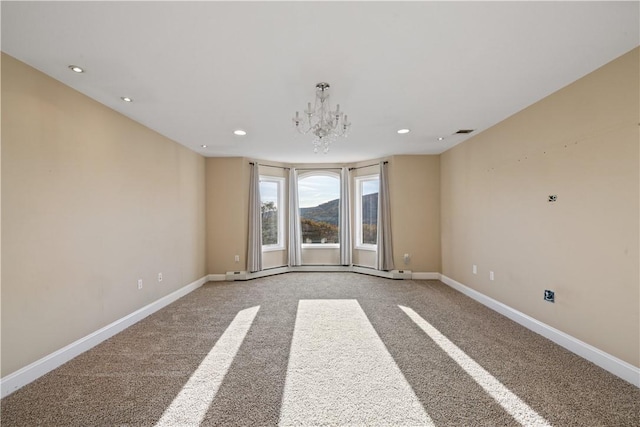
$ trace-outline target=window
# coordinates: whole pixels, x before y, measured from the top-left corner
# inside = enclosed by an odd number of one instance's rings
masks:
[[[340,175],[329,172],[315,172],[301,175],[298,182],[298,189],[300,212],[302,240],[303,245],[317,244],[335,248],[339,243],[339,214],[340,192]]]
[[[285,178],[260,176],[261,217],[262,223],[262,243],[263,251],[278,250],[284,250],[284,196],[283,191]]]
[[[356,249],[375,250],[377,247],[377,221],[378,203],[379,181],[379,175],[370,175],[355,178],[356,190],[355,205],[356,227],[356,238],[355,245]]]

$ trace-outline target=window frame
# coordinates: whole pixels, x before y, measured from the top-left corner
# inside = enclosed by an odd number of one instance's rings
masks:
[[[330,170],[320,169],[315,169],[313,170],[305,171],[298,174],[298,188],[301,180],[313,176],[327,176],[338,180],[338,188],[340,191],[341,179],[341,174]],[[303,240],[301,243],[301,249],[340,249],[340,243],[305,243]],[[340,233],[340,217],[338,223],[338,233]],[[338,198],[342,197],[339,190]],[[299,189],[298,191],[298,199],[300,196]],[[302,219],[300,215],[300,220]]]
[[[285,178],[281,177],[264,175],[259,175],[259,182],[272,182],[276,184],[277,192],[277,227],[278,225],[277,234],[277,243],[269,245],[262,245],[262,252],[280,251],[285,250],[286,237],[285,230],[285,214],[286,210],[284,193],[285,183]],[[261,205],[262,203],[262,197],[261,199]],[[261,234],[262,236],[262,229]]]
[[[355,185],[355,210],[354,208],[355,219],[354,224],[355,230],[354,249],[370,251],[377,251],[378,247],[378,244],[363,243],[363,235],[362,230],[363,226],[362,219],[362,207],[363,187],[365,182],[377,180],[379,188],[380,177],[379,172],[375,174],[372,174],[355,177],[354,181]]]

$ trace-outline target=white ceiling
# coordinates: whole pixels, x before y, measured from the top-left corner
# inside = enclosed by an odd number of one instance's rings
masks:
[[[458,129],[475,129],[475,135],[639,45],[639,2],[146,2],[1,2],[1,50],[96,100],[205,156],[239,156],[296,163],[349,162],[382,157],[393,154],[439,154],[470,136],[453,135]],[[350,138],[334,143],[329,154],[313,154],[310,137],[295,134],[290,117],[313,99],[315,83],[323,81],[331,83],[333,104],[338,102],[353,122]],[[85,74],[75,74],[67,68],[70,63],[86,68]],[[240,127],[249,133],[241,138],[231,132]],[[408,135],[398,135],[395,130],[405,127],[412,129]],[[134,103],[122,103],[120,96],[133,97]]]

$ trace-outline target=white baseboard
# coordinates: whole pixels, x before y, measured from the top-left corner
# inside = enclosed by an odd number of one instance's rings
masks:
[[[226,279],[226,278],[225,274],[209,274],[207,277],[207,281],[225,281]]]
[[[222,275],[226,281],[243,281],[275,275],[285,273],[290,271],[288,267],[280,267],[267,269],[255,272],[241,271],[231,271],[226,273],[226,275]]]
[[[533,318],[458,282],[444,275],[440,275],[442,282],[512,320],[554,342],[572,352],[640,388],[640,368],[634,366],[578,339]]]
[[[413,272],[411,278],[414,280],[440,280],[442,274],[438,273],[428,272]]]
[[[120,319],[38,360],[0,379],[0,397],[3,398],[8,395],[74,358],[146,317],[198,288],[208,281],[210,277],[206,276],[195,281]]]
[[[398,279],[411,279],[412,273],[408,270],[399,270],[383,271],[368,267],[353,266],[351,270],[352,271],[357,273],[386,278],[397,280]]]

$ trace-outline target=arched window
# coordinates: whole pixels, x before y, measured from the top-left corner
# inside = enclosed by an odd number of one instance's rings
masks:
[[[298,191],[300,211],[302,241],[303,245],[332,245],[339,244],[340,180],[340,174],[328,171],[313,171],[300,174],[298,180]]]

